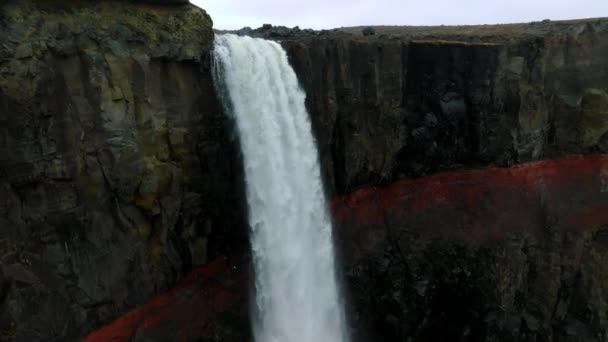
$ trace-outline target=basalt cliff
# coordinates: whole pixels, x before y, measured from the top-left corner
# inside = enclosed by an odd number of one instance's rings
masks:
[[[397,27],[351,28],[328,31],[288,30],[271,26],[240,32],[281,41],[307,95],[307,103],[321,156],[325,184],[330,198],[352,341],[608,341],[608,154],[608,19],[574,21],[467,27]],[[251,338],[248,320],[249,266],[241,158],[230,117],[224,113],[212,79],[213,24],[206,12],[184,1],[8,1],[0,3],[0,341],[246,341]]]

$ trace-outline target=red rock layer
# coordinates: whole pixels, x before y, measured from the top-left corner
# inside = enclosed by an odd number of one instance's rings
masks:
[[[231,261],[221,258],[196,269],[169,291],[159,295],[152,299],[146,304],[127,313],[106,326],[91,333],[82,340],[86,342],[100,342],[111,341],[115,342],[130,341],[135,337],[145,340],[149,337],[169,339],[175,341],[187,341],[198,336],[211,335],[221,322],[222,315],[232,310],[243,311],[234,307],[234,303],[243,303],[247,293],[247,272],[234,267]]]
[[[347,265],[383,246],[389,230],[395,229],[434,238],[475,245],[489,245],[519,234],[536,234],[546,226],[576,234],[608,224],[608,154],[569,157],[525,164],[506,169],[494,168],[443,173],[423,178],[403,180],[383,188],[366,188],[335,199],[332,204],[337,237]],[[232,270],[228,261],[221,259],[198,268],[169,292],[158,296],[145,305],[128,313],[107,326],[88,335],[83,341],[90,342],[113,341],[126,341],[136,335],[165,336],[177,341],[208,334],[218,322],[218,317],[238,306],[245,306],[247,272]]]
[[[332,204],[336,228],[346,260],[353,260],[381,245],[390,229],[469,244],[486,244],[503,240],[515,234],[532,233],[547,226],[574,233],[596,228],[608,224],[608,155],[590,155],[586,156],[574,156],[519,165],[511,168],[490,168],[467,171],[447,172],[423,178],[403,180],[382,188],[365,188],[335,199]]]

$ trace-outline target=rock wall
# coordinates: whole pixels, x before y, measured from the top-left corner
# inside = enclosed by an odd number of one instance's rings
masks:
[[[281,39],[306,91],[329,195],[335,198],[333,208],[354,337],[356,341],[607,341],[605,264],[606,152],[608,148],[608,20],[601,20],[478,27],[376,28],[364,36],[356,29],[327,32],[262,28],[254,34]],[[0,6],[0,341],[65,341],[86,336],[86,341],[171,339],[241,341],[250,339],[247,315],[247,243],[240,155],[212,85],[210,59],[213,37],[211,18],[202,10],[181,1],[8,1]]]
[[[246,243],[240,205],[241,174],[238,155],[214,93],[208,62],[213,39],[211,18],[202,10],[190,5],[165,7],[124,2],[65,2],[33,1],[3,1],[0,10],[0,341],[71,341],[173,285],[193,267],[234,249],[241,251]]]
[[[295,33],[284,38],[283,43],[308,95],[308,105],[314,122],[330,193],[346,193],[362,186],[373,184],[387,184],[404,177],[427,175],[438,171],[494,165],[505,166],[567,154],[606,151],[608,76],[605,57],[608,53],[608,21],[599,19],[586,21],[473,27],[401,28],[378,28],[376,35],[364,36],[335,31],[315,35]]]
[[[345,280],[350,292],[350,310],[356,341],[605,341],[608,337],[607,305],[608,283],[606,277],[608,230],[607,155],[593,155],[562,158],[525,164],[507,169],[494,168],[443,173],[417,179],[403,180],[384,188],[363,189],[335,199],[333,206],[337,234],[346,264]]]
[[[350,29],[312,34],[294,32],[281,37],[308,96],[307,100],[320,148],[329,193],[339,195],[334,204],[338,246],[342,252],[344,278],[355,341],[607,341],[605,305],[608,293],[603,266],[606,252],[603,237],[608,221],[604,192],[608,126],[608,21],[600,20],[479,27],[415,28],[376,28],[376,35],[363,35]],[[509,169],[485,169],[489,166],[507,167],[542,159],[553,160]],[[595,153],[599,156],[565,158],[559,156]],[[462,169],[480,169],[463,173]]]
[[[156,296],[142,306],[130,311],[106,326],[92,332],[83,338],[83,342],[91,342],[112,341],[116,342],[137,341],[198,341],[202,342],[223,341],[252,341],[247,299],[249,275],[247,271],[248,260],[240,258],[221,258],[196,268],[169,291]]]
[[[608,155],[589,155],[567,157],[523,164],[509,168],[491,168],[445,172],[425,177],[401,180],[385,187],[366,188],[335,198],[332,204],[336,239],[341,251],[347,309],[353,341],[387,342],[400,341],[605,341],[608,335],[606,309],[608,248]],[[200,268],[173,289],[88,336],[86,341],[147,341],[153,336],[159,340],[205,340],[242,341],[249,340],[246,290],[247,266],[237,260],[221,260]]]

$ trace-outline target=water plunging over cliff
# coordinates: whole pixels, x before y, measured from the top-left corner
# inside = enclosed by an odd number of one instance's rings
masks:
[[[243,153],[255,276],[254,334],[257,342],[346,342],[346,337],[342,305],[338,292],[334,270],[334,256],[331,227],[321,180],[318,156],[305,103],[305,96],[281,46],[275,42],[232,35],[219,35],[215,42],[216,80],[227,96],[226,105],[236,122]]]

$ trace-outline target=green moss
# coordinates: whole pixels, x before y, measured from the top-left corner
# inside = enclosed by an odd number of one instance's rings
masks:
[[[40,29],[52,24],[60,24],[77,33],[87,30],[94,30],[100,36],[121,25],[125,26],[146,39],[148,43],[154,43],[158,38],[158,31],[165,31],[169,33],[174,41],[198,41],[211,39],[212,33],[212,21],[205,11],[193,5],[188,6],[168,7],[129,3],[122,1],[114,1],[92,2],[82,1],[70,3],[69,8],[64,4],[55,5],[51,2],[28,0],[18,3],[10,3],[2,6],[2,13],[8,22],[14,22],[23,21],[30,24],[24,38],[28,39],[43,38],[46,33]]]

